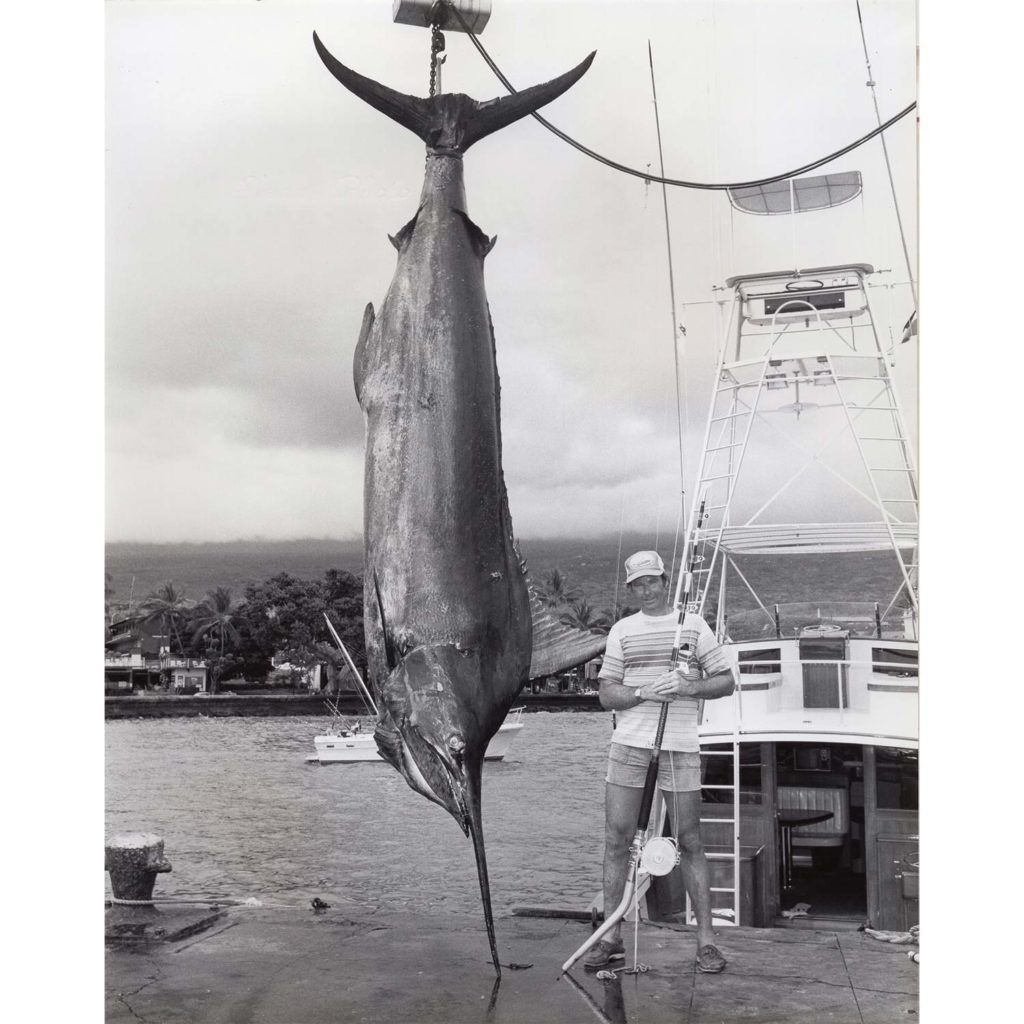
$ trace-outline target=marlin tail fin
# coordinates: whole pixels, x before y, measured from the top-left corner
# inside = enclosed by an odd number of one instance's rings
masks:
[[[595,56],[593,52],[574,68],[551,81],[482,103],[462,94],[446,94],[425,98],[399,93],[346,67],[329,52],[314,31],[314,45],[325,66],[344,86],[377,110],[414,132],[431,148],[463,153],[475,142],[535,111],[558,97],[575,83],[589,68]]]

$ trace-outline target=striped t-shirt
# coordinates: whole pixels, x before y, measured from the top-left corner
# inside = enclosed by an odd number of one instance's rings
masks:
[[[678,620],[677,612],[672,611],[662,616],[652,616],[639,612],[616,622],[610,630],[599,678],[633,687],[653,681],[669,670]],[[731,670],[729,658],[702,617],[688,612],[685,617],[680,637],[679,665],[695,660],[707,676]],[[644,701],[635,707],[617,712],[613,742],[650,749],[653,745],[662,702]],[[698,698],[681,698],[670,703],[662,745],[663,750],[695,752],[699,750],[697,735]]]

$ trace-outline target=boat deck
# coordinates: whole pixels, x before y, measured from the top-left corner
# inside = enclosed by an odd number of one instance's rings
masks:
[[[346,1022],[482,1024],[590,1024],[594,1021],[709,1024],[713,1022],[787,1022],[791,1024],[885,1024],[917,1017],[919,967],[906,956],[910,947],[885,944],[857,931],[727,928],[719,930],[719,945],[730,964],[722,975],[702,975],[694,971],[695,936],[692,929],[640,923],[639,960],[651,970],[605,982],[577,967],[568,978],[560,978],[560,965],[589,934],[589,921],[501,916],[496,921],[499,955],[503,963],[532,966],[506,970],[496,992],[482,922],[470,916],[408,914],[337,904],[318,915],[307,909],[233,908],[205,932],[177,942],[151,943],[143,948],[108,946],[106,970],[106,1023],[135,1024],[139,1021],[270,1024],[342,1024]],[[626,927],[627,963],[632,964],[633,928]]]

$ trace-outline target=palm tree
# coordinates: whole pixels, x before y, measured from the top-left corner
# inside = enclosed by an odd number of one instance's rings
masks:
[[[567,604],[579,597],[578,590],[569,588],[567,579],[556,566],[543,578],[541,591],[539,595],[544,605],[548,607],[559,607]]]
[[[172,634],[176,640],[179,653],[183,650],[183,646],[177,625],[183,624],[194,603],[177,590],[170,580],[158,590],[150,594],[144,601],[141,609],[143,616],[140,621],[144,624],[160,621],[163,631],[162,635],[167,637],[169,647]]]
[[[246,622],[245,617],[238,612],[238,606],[233,602],[230,589],[223,587],[217,587],[206,596],[194,609],[192,626],[193,630],[192,643],[196,644],[205,637],[209,640],[217,640],[219,649],[218,661],[223,664],[226,642],[236,647],[242,638],[238,627]],[[220,668],[219,663],[211,674],[211,690],[216,693],[217,676]]]
[[[597,613],[589,604],[585,597],[571,602],[567,610],[559,616],[559,622],[586,631],[596,633],[607,633],[610,627],[610,623],[605,613]]]

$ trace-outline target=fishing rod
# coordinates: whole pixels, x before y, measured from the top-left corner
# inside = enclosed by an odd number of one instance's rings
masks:
[[[373,699],[354,662],[341,639],[326,611],[323,614],[329,630],[336,644],[342,653],[360,688],[362,696],[368,703],[373,715],[379,718],[379,711]]]
[[[562,966],[561,974],[568,972],[577,961],[606,935],[625,917],[631,903],[639,872],[663,876],[673,869],[678,861],[678,853],[668,857],[663,847],[668,843],[674,848],[675,842],[665,836],[646,841],[658,778],[661,748],[671,701],[663,701],[660,711],[654,741],[646,774],[637,824],[630,847],[627,875],[621,900],[615,909]],[[678,618],[668,672],[674,671],[679,664],[683,626],[691,596],[694,562],[693,523],[682,558],[686,565],[678,580],[674,600]],[[706,493],[702,495],[696,523],[703,521]],[[652,848],[645,858],[645,847]]]

